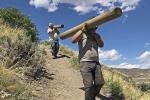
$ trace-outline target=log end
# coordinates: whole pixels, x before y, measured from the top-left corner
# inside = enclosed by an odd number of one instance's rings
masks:
[[[123,15],[122,14],[122,9],[118,7],[116,8],[114,8],[114,12],[119,16]]]

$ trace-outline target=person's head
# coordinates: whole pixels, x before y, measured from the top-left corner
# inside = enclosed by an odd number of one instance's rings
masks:
[[[53,26],[53,23],[49,23],[48,26],[49,28],[53,28],[54,24]]]
[[[98,27],[96,26],[92,27],[91,26],[88,30],[89,33],[95,33]]]
[[[92,33],[90,32],[96,32],[96,31],[98,27],[99,26],[92,26],[94,27],[89,27],[88,32]],[[93,16],[88,19],[89,20],[90,20],[96,17],[97,16]]]

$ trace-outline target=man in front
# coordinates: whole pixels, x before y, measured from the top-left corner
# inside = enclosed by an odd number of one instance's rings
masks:
[[[75,34],[72,38],[72,43],[74,43],[78,42],[79,50],[79,58],[80,70],[83,80],[84,87],[85,91],[85,100],[96,100],[95,97],[99,94],[100,90],[104,84],[104,81],[103,76],[101,70],[101,66],[99,62],[98,49],[98,47],[103,47],[104,45],[103,41],[100,36],[100,35],[96,33],[96,31],[97,27],[91,27],[86,24],[85,24],[82,29]]]

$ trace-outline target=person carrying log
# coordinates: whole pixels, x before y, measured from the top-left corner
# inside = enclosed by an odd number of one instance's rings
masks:
[[[50,37],[51,47],[51,52],[54,59],[57,58],[57,54],[59,50],[59,42],[58,33],[59,35],[58,27],[56,27],[51,23],[49,23],[47,33],[48,31],[49,39]]]
[[[89,25],[85,24],[82,28],[82,29],[77,32],[77,33],[73,35],[72,39],[72,43],[74,43],[78,42],[79,52],[78,58],[79,57],[80,70],[83,80],[84,87],[85,93],[85,100],[96,100],[95,98],[99,93],[101,89],[104,84],[104,79],[101,70],[101,66],[99,62],[98,47],[103,47],[104,45],[104,43],[100,35],[96,33],[96,31],[97,27],[90,27]]]

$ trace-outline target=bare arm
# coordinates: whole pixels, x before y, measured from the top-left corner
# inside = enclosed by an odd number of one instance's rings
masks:
[[[104,43],[100,35],[98,34],[94,34],[95,39],[98,45],[98,46],[102,48],[104,45]]]
[[[82,36],[82,33],[86,31],[88,29],[88,25],[85,23],[81,30],[79,31],[74,35],[73,35],[72,39],[72,43],[75,43],[79,41]]]
[[[48,28],[48,34],[53,34],[54,32],[54,30],[50,28]]]
[[[81,29],[80,31],[79,31],[74,35],[73,35],[72,39],[72,43],[75,43],[79,41],[81,37],[83,32],[82,31]]]
[[[54,34],[55,33],[59,34],[59,32],[57,28],[48,28],[48,33],[50,34]]]

